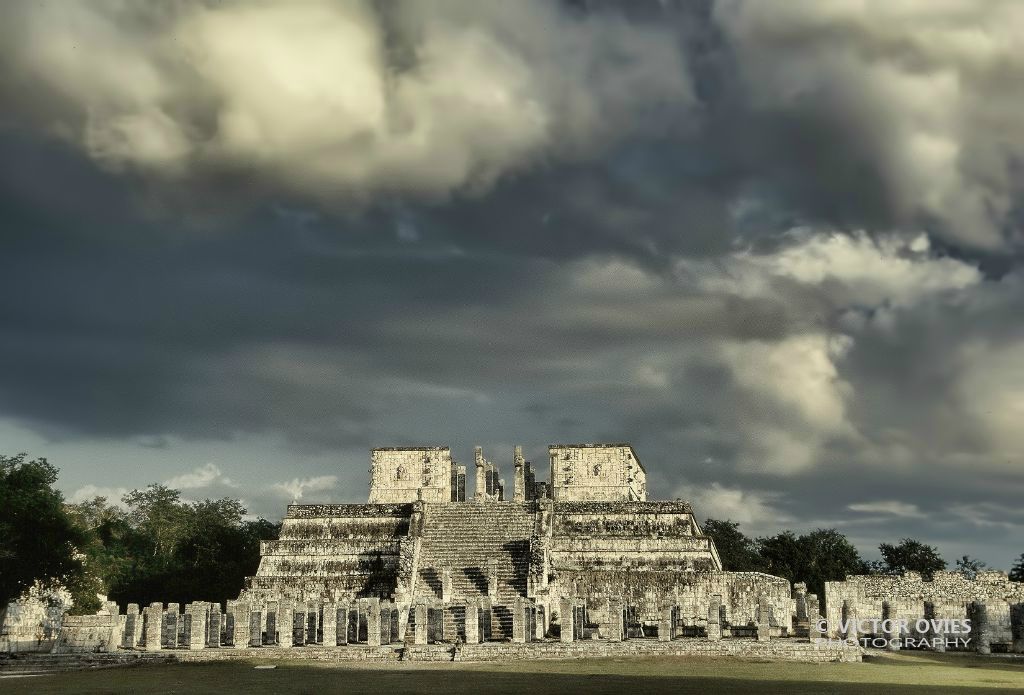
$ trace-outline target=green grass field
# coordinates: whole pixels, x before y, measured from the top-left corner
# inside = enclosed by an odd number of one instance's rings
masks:
[[[742,693],[775,694],[820,693],[909,695],[928,692],[956,693],[975,692],[1024,693],[1024,660],[960,655],[902,654],[873,658],[862,664],[812,664],[766,663],[687,657],[651,657],[507,663],[344,665],[291,662],[223,662],[123,668],[20,678],[0,678],[1,693],[174,693],[222,695],[226,693],[368,693],[446,695],[488,693],[527,693],[531,695],[564,695],[569,692],[607,695]],[[277,663],[276,670],[258,670],[253,667],[260,663]]]

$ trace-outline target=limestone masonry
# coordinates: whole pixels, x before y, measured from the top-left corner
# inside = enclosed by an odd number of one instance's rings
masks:
[[[309,658],[432,659],[536,658],[628,653],[699,653],[810,661],[860,660],[861,647],[839,623],[846,615],[973,617],[982,640],[962,646],[973,650],[1021,649],[1021,587],[985,574],[977,582],[941,576],[929,583],[914,577],[853,577],[828,584],[825,599],[827,625],[821,633],[819,598],[787,580],[765,574],[724,571],[713,541],[703,533],[688,502],[647,500],[645,469],[629,444],[557,444],[549,447],[549,483],[538,481],[520,446],[513,449],[509,481],[478,446],[474,453],[474,486],[467,490],[466,467],[455,462],[448,447],[378,448],[371,451],[369,504],[305,504],[288,506],[279,539],[262,543],[260,566],[236,600],[218,603],[129,605],[124,615],[111,603],[96,616],[67,617],[53,651],[187,650],[188,658],[221,658],[232,650],[277,649],[277,653]]]

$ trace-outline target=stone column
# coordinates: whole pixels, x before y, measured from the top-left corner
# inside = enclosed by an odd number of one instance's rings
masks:
[[[808,618],[807,605],[807,583],[799,582],[793,585],[793,590],[792,594],[795,601],[795,616],[798,622],[802,622]]]
[[[858,626],[859,617],[855,608],[846,603],[846,615],[848,626],[845,636],[846,642],[859,642],[859,624]]]
[[[338,604],[335,610],[337,623],[337,642],[341,645],[348,645],[348,639],[349,619],[350,605],[347,601]]]
[[[526,498],[525,473],[525,460],[522,451],[522,446],[516,445],[514,448],[514,491],[513,502],[524,502]]]
[[[380,599],[375,597],[365,600],[365,607],[367,618],[367,642],[369,646],[380,646],[381,642],[381,624]]]
[[[929,621],[929,626],[923,636],[929,642],[931,650],[937,652],[945,652],[945,635],[943,631],[935,629],[934,624],[936,620],[936,613],[933,601],[926,601],[924,604],[924,609],[923,618]]]
[[[771,608],[766,596],[761,596],[759,600],[758,610],[757,631],[757,641],[770,641],[770,614]]]
[[[211,605],[209,616],[209,633],[207,646],[213,648],[219,648],[221,645],[221,628],[223,617],[221,613],[219,602]]]
[[[570,643],[574,641],[574,618],[573,603],[571,599],[563,598],[559,602],[560,610],[560,641],[563,643]]]
[[[486,479],[487,473],[485,470],[485,463],[481,447],[477,445],[474,449],[474,453],[476,473],[475,484],[475,499],[482,502],[486,496]]]
[[[525,604],[521,596],[517,596],[513,606],[513,628],[512,641],[515,643],[526,643]]]
[[[442,603],[446,605],[451,603],[453,596],[453,589],[452,568],[449,566],[443,566],[441,570]]]
[[[423,603],[419,603],[415,605],[414,645],[423,645],[427,644],[427,638],[428,634],[427,629],[427,606]]]
[[[661,605],[659,617],[658,630],[658,641],[670,641],[672,638],[672,633],[673,605],[665,603]]]
[[[250,606],[248,602],[240,601],[234,602],[233,641],[234,648],[239,649],[247,648],[250,640],[250,629],[249,622]]]
[[[281,648],[292,648],[294,639],[293,635],[294,615],[294,606],[292,601],[287,599],[282,599],[279,604],[278,612],[276,617],[278,637],[278,646]]]
[[[720,616],[721,596],[715,595],[710,598],[708,613],[707,630],[707,636],[710,641],[721,641],[722,635]]]
[[[186,605],[185,612],[186,618],[189,622],[189,635],[187,649],[192,650],[197,650],[205,648],[206,636],[205,632],[206,624],[207,605],[202,602],[197,602]]]
[[[497,560],[493,558],[488,559],[487,576],[487,595],[490,600],[493,601],[497,600],[498,594],[498,577]]]
[[[886,650],[891,651],[899,651],[901,647],[900,640],[901,634],[896,613],[888,602],[883,602],[882,610],[883,616],[883,636],[886,641]]]
[[[119,609],[116,602],[108,602],[106,607],[107,613],[111,616],[112,624],[111,634],[105,646],[106,652],[114,652],[120,649],[124,643],[126,622],[127,616],[119,614]]]
[[[987,654],[991,653],[991,626],[989,622],[987,606],[983,603],[979,602],[975,602],[971,604],[971,630],[975,648],[978,654]]]
[[[1011,634],[1012,638],[1011,649],[1014,653],[1024,654],[1024,602],[1010,605]]]
[[[811,621],[817,621],[821,616],[819,599],[816,594],[808,594],[806,598],[808,614],[808,619]]]
[[[151,603],[144,611],[146,624],[145,627],[145,651],[158,651],[162,649],[163,604],[159,603]]]
[[[122,643],[123,647],[127,649],[134,649],[138,643],[141,630],[141,618],[138,604],[130,603],[126,609],[126,617],[124,637]]]
[[[610,642],[618,642],[623,640],[623,628],[622,601],[618,598],[610,598],[608,601],[608,609],[609,623],[608,638]]]
[[[322,627],[323,645],[331,649],[337,645],[337,632],[338,628],[337,621],[337,605],[331,602],[323,604],[323,618]]]
[[[547,610],[540,606],[535,604],[534,609],[536,613],[536,625],[535,632],[533,636],[534,640],[539,641],[543,641],[546,633],[546,627],[545,623]]]
[[[479,603],[477,599],[470,599],[465,609],[465,618],[464,629],[466,642],[469,644],[477,644],[480,642],[479,617]]]

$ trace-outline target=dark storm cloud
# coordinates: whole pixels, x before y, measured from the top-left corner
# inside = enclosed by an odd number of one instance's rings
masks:
[[[0,136],[0,416],[65,443],[137,442],[140,461],[160,461],[205,442],[225,440],[262,466],[242,475],[197,460],[129,482],[97,469],[78,476],[110,488],[178,478],[210,494],[243,494],[268,515],[288,496],[359,500],[364,493],[364,450],[373,445],[448,443],[464,461],[478,442],[501,462],[518,439],[541,464],[549,441],[631,440],[648,468],[653,496],[689,496],[702,514],[737,518],[752,532],[837,524],[865,546],[916,534],[952,554],[973,551],[1000,565],[1020,551],[1021,433],[1024,350],[1019,259],[1021,62],[1007,42],[1023,21],[1018,4],[878,4],[795,2],[783,6],[741,2],[612,4],[308,3],[290,15],[272,4],[89,5],[59,15],[40,3],[5,7],[3,94],[17,99]],[[273,436],[318,461],[316,470],[297,470],[262,450]],[[280,57],[289,79],[239,64],[227,48],[244,38],[247,56]],[[282,21],[307,38],[300,50],[277,31]],[[339,94],[335,72],[360,88]]]

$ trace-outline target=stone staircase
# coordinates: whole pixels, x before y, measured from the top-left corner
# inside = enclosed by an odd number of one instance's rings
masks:
[[[169,654],[138,652],[119,652],[115,653],[94,653],[62,654],[38,653],[9,654],[0,657],[0,676],[25,676],[146,664],[175,663],[176,656]]]
[[[452,571],[452,601],[457,603],[465,599],[488,597],[487,577],[489,560],[497,561],[497,593],[492,611],[492,634],[494,638],[512,638],[511,610],[518,596],[526,597],[529,568],[529,541],[534,528],[535,515],[531,504],[506,502],[426,504],[418,573],[414,590],[416,598],[442,599],[442,568],[450,567]],[[444,635],[455,635],[456,627],[453,611],[445,611]]]

